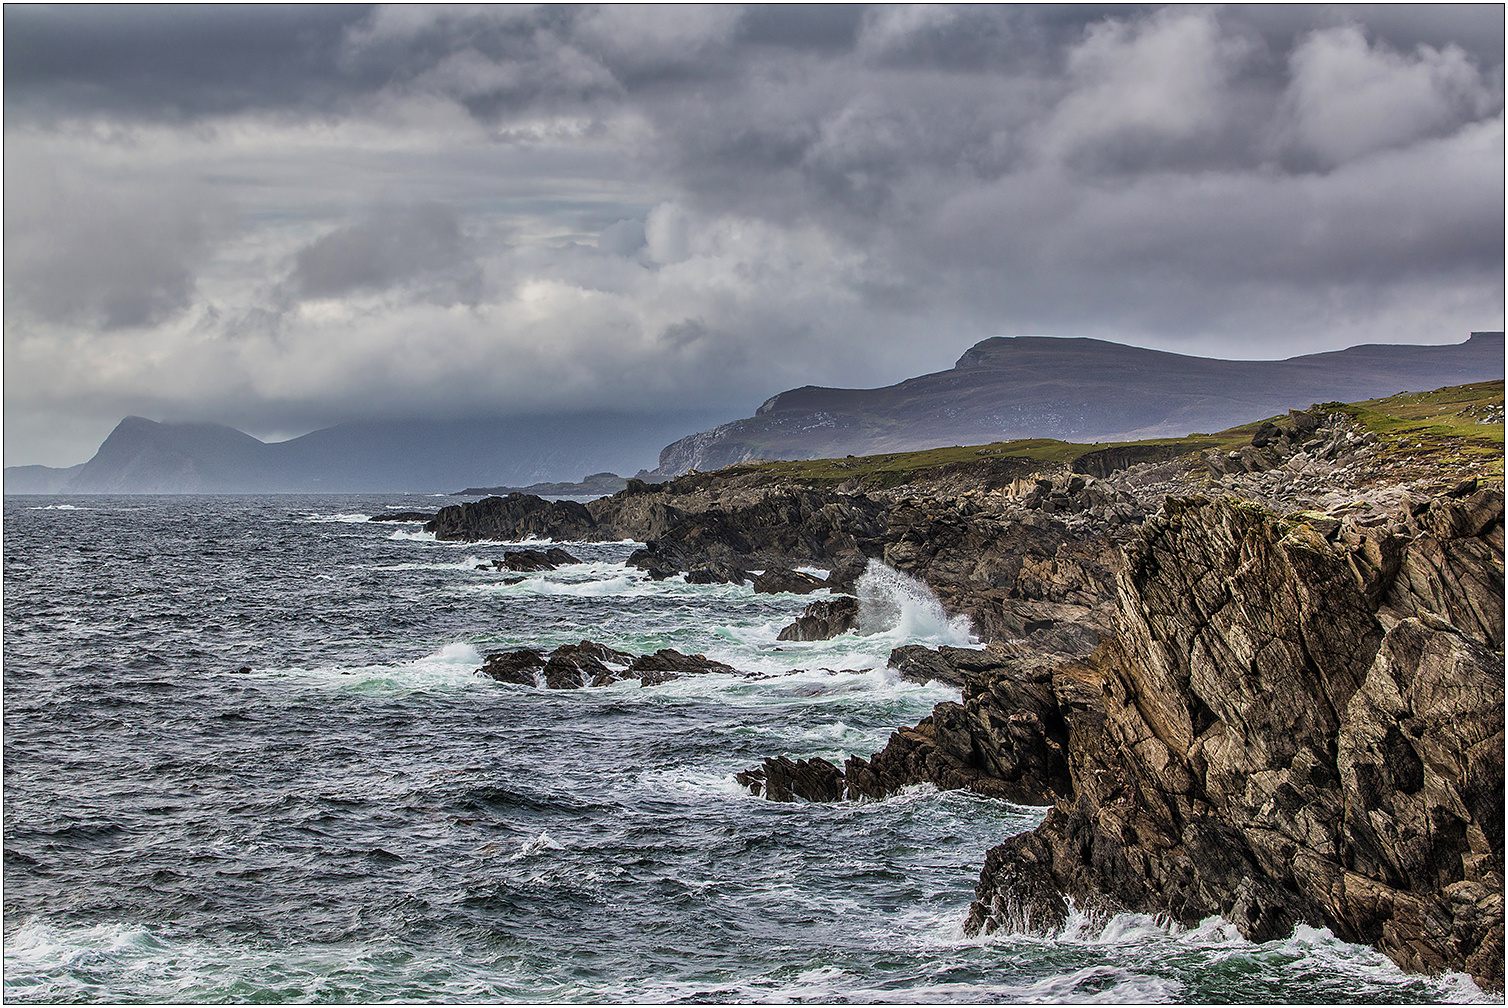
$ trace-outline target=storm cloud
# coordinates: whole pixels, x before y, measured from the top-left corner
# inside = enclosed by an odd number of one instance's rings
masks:
[[[1496,6],[1347,7],[850,6],[584,7],[6,7],[6,463],[80,462],[124,413],[227,422],[262,436],[290,435],[352,418],[566,413],[593,409],[750,411],[771,394],[805,383],[870,386],[945,367],[972,343],[995,334],[1083,335],[1215,357],[1281,357],[1368,342],[1455,342],[1503,320],[1503,8]]]

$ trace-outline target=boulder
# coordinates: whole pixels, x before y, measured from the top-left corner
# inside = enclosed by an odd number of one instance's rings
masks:
[[[582,562],[565,550],[557,547],[553,547],[546,551],[530,549],[504,552],[503,557],[492,562],[494,567],[520,572],[533,572],[552,569],[565,564],[574,564]]]
[[[499,681],[532,686],[536,684],[536,673],[544,667],[546,660],[542,651],[535,649],[518,649],[513,651],[493,653],[487,655],[483,666],[477,673]]]
[[[713,562],[694,566],[686,572],[685,581],[689,584],[740,584],[749,579],[749,575],[741,568],[731,564]]]
[[[858,626],[859,604],[857,598],[843,595],[811,602],[807,605],[798,619],[779,633],[778,641],[811,641],[829,639]]]
[[[735,669],[729,665],[709,659],[700,654],[686,655],[671,649],[661,649],[653,654],[640,656],[634,659],[625,672],[623,678],[639,678],[642,686],[656,685],[678,679],[684,676],[711,673],[736,673]]]

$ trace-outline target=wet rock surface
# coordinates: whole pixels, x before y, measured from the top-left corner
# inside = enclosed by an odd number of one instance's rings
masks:
[[[774,758],[766,758],[762,767],[735,774],[736,781],[749,789],[751,794],[780,802],[792,802],[798,799],[822,802],[836,801],[844,797],[845,783],[844,772],[825,759],[795,760],[783,756]]]
[[[859,600],[851,596],[841,595],[828,599],[821,599],[808,604],[796,621],[781,630],[777,639],[781,641],[810,641],[830,639],[857,627],[859,616]]]
[[[534,550],[507,551],[501,558],[494,559],[488,564],[478,565],[477,569],[511,570],[517,572],[534,572],[552,570],[561,565],[581,563],[581,561],[568,552],[557,547],[553,547],[546,551]]]

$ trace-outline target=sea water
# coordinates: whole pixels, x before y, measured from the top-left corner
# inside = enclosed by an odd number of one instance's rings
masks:
[[[748,795],[732,777],[769,756],[867,756],[956,690],[899,680],[885,662],[900,643],[967,644],[967,625],[948,620],[914,581],[875,569],[862,585],[864,630],[811,644],[776,641],[811,597],[753,594],[749,587],[653,582],[624,563],[635,543],[558,543],[581,561],[506,584],[507,572],[478,569],[510,544],[437,542],[418,525],[368,522],[370,515],[442,506],[444,498],[328,496],[6,497],[4,517],[4,994],[8,1001],[611,1001],[702,1002],[1178,1001],[1399,1002],[1483,1000],[1468,978],[1406,976],[1379,954],[1306,927],[1286,940],[1254,945],[1218,919],[1187,929],[1145,916],[1072,920],[1056,932],[965,937],[962,928],[986,849],[1038,823],[1043,810],[920,786],[878,803],[777,804]],[[475,674],[488,651],[588,640],[640,654],[666,647],[716,658],[749,675],[704,675],[646,688],[636,683],[554,692],[494,682]]]

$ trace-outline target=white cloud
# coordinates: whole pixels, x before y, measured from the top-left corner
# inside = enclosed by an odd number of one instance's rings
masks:
[[[1448,133],[1466,122],[1491,113],[1502,100],[1489,91],[1479,71],[1459,46],[1434,47],[1421,45],[1411,54],[1401,54],[1382,44],[1369,44],[1361,27],[1349,25],[1311,33],[1290,55],[1291,80],[1285,99],[1294,139],[1332,165],[1377,151]]]
[[[1040,146],[1048,158],[1063,159],[1108,143],[1164,143],[1206,136],[1218,130],[1225,112],[1226,82],[1249,48],[1245,42],[1224,34],[1212,10],[1176,8],[1164,10],[1144,21],[1105,20],[1089,27],[1082,42],[1067,54],[1068,91],[1041,129]]]

